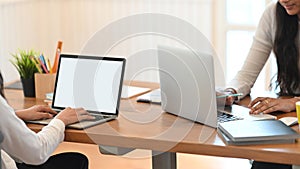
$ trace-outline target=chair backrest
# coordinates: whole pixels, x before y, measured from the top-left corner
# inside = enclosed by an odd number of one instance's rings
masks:
[[[0,169],[2,168],[2,163],[1,150],[2,149],[1,144],[3,140],[3,136],[0,130]]]

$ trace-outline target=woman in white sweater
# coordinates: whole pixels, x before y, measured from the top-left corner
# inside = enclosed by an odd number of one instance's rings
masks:
[[[231,105],[234,101],[242,98],[249,94],[252,87],[266,62],[269,57],[272,49],[276,57],[278,70],[276,82],[276,86],[280,89],[279,95],[284,95],[295,96],[288,99],[263,97],[259,97],[252,101],[248,106],[251,108],[250,113],[254,114],[263,113],[270,113],[275,111],[290,112],[295,110],[295,103],[300,100],[300,88],[300,59],[299,55],[300,41],[299,31],[300,27],[300,0],[278,0],[278,2],[270,4],[266,9],[260,21],[254,37],[252,46],[242,68],[228,85],[228,87],[224,92],[235,93],[243,93],[243,96],[238,97],[226,97],[226,105]],[[283,169],[285,168],[289,169],[293,167],[290,165],[285,165],[266,163],[261,163],[255,161],[252,166],[253,169],[268,168],[278,168]]]
[[[243,93],[243,95],[238,98],[227,97],[227,104],[231,104],[236,99],[240,99],[249,94],[252,87],[270,55],[271,51],[273,50],[276,57],[278,69],[276,84],[280,91],[279,95],[285,95],[296,96],[300,95],[300,70],[299,47],[300,37],[298,32],[299,28],[300,4],[300,0],[280,0],[276,3],[270,4],[266,9],[260,21],[253,40],[252,46],[242,68],[228,85],[227,91],[233,93]],[[256,114],[263,112],[264,113],[269,113],[277,111],[289,112],[295,110],[295,102],[300,100],[298,97],[287,99],[278,99],[263,97],[259,97],[250,103],[251,113]]]
[[[2,95],[0,95],[0,130],[4,138],[2,145],[1,155],[2,161],[2,169],[80,169],[88,169],[88,161],[86,157],[79,153],[64,153],[52,156],[51,155],[57,147],[64,139],[65,126],[80,120],[89,119],[93,119],[84,109],[80,108],[76,109],[68,108],[57,114],[53,120],[39,132],[35,133],[27,127],[23,120],[30,120],[53,117],[57,113],[48,106],[38,105],[24,110],[14,111],[8,104]],[[3,94],[3,80],[0,73],[0,94]]]

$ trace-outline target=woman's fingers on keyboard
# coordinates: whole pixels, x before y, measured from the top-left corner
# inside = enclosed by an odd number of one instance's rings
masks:
[[[79,120],[91,119],[95,119],[96,118],[89,113],[89,112],[82,108],[76,108],[76,112],[79,117]]]
[[[76,113],[79,115],[81,115],[88,114],[88,113],[85,109],[81,108],[75,108]]]
[[[84,115],[80,115],[78,118],[79,121],[86,120],[94,120],[95,118],[96,117],[86,114]]]

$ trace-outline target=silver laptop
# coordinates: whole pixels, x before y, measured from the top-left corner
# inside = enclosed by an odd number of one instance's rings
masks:
[[[56,78],[55,87],[53,95],[52,108],[58,112],[68,107],[76,108],[81,107],[87,110],[91,115],[95,116],[95,120],[82,121],[77,123],[66,126],[72,128],[81,129],[93,126],[117,118],[119,111],[120,100],[122,91],[122,87],[126,58],[103,57],[61,54]],[[42,124],[47,124],[51,120],[30,121],[32,122]]]
[[[219,108],[223,112],[217,111],[214,69],[213,57],[209,54],[191,50],[165,46],[158,46],[158,63],[160,80],[161,96],[161,101],[162,109],[167,112],[188,119],[216,128],[218,123],[218,114],[220,115],[219,119],[238,120],[250,120],[273,119],[277,117],[265,114],[263,115],[250,115],[248,108],[235,105],[232,108],[233,112],[227,112],[223,107]],[[235,116],[238,114],[242,116]]]

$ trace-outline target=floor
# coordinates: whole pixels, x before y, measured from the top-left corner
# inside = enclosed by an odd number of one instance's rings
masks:
[[[55,152],[56,153],[63,152],[67,151],[80,152],[86,155],[89,159],[90,169],[120,169],[118,168],[127,169],[151,169],[151,152],[147,150],[136,150],[127,154],[126,156],[120,156],[104,155],[98,152],[98,145],[85,144],[66,142],[62,142]],[[177,168],[180,169],[249,169],[250,167],[249,161],[245,159],[227,158],[207,156],[186,154],[181,153],[177,153]]]

